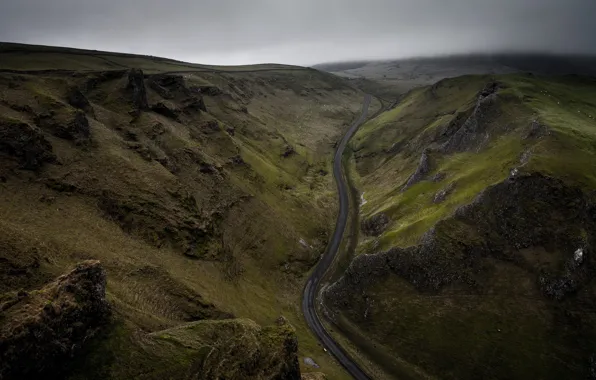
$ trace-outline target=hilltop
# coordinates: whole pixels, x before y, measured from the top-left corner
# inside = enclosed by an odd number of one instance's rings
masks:
[[[431,85],[440,80],[466,75],[504,74],[530,72],[541,75],[575,75],[596,76],[596,56],[576,56],[549,54],[495,53],[493,54],[476,54],[430,57],[388,60],[344,62],[321,64],[312,67],[349,79],[353,83],[366,91],[374,93],[385,98],[392,98],[408,91],[416,87]]]

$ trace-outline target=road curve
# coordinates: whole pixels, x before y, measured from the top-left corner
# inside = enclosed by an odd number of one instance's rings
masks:
[[[333,172],[339,195],[339,212],[334,233],[325,253],[310,276],[305,286],[302,301],[302,310],[308,326],[315,334],[323,345],[349,373],[352,377],[358,380],[366,380],[370,379],[357,363],[353,361],[335,340],[331,337],[322,324],[316,310],[315,303],[319,287],[322,279],[332,262],[338,251],[348,219],[349,209],[348,187],[342,169],[342,156],[348,142],[359,126],[366,120],[371,99],[371,95],[365,95],[361,115],[351,126],[342,139],[335,153],[333,165]]]

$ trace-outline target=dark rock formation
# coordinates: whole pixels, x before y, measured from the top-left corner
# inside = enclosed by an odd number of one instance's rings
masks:
[[[128,79],[127,90],[131,96],[133,107],[136,112],[144,111],[149,109],[149,104],[148,104],[143,71],[140,69],[131,69],[128,73]]]
[[[191,257],[200,258],[208,249],[207,243],[214,234],[213,220],[202,218],[193,198],[183,204],[177,203],[158,202],[148,199],[142,199],[138,197],[123,197],[107,191],[99,199],[98,206],[104,212],[105,216],[118,224],[124,232],[141,237],[151,244],[160,247],[167,245]],[[171,164],[166,157],[164,164]]]
[[[84,112],[79,110],[71,114],[68,110],[60,110],[57,112],[52,111],[38,115],[35,119],[36,124],[42,129],[47,130],[55,136],[61,138],[68,140],[80,142],[87,141],[90,137],[90,127],[89,122]]]
[[[381,213],[376,214],[369,218],[361,222],[361,229],[365,235],[374,236],[379,236],[386,228],[390,221],[387,215],[381,212]]]
[[[184,113],[189,114],[201,112],[207,112],[207,110],[206,106],[202,97],[198,98],[195,97],[188,99],[185,103],[182,109]]]
[[[487,133],[488,127],[493,120],[495,120],[500,113],[498,106],[498,100],[497,93],[501,86],[500,84],[491,81],[479,94],[478,99],[475,107],[471,114],[461,126],[457,123],[452,123],[448,129],[443,135],[449,139],[441,146],[440,150],[444,153],[452,153],[456,152],[469,151],[479,147],[487,141]],[[455,120],[460,120],[457,116]]]
[[[536,120],[534,120],[531,124],[527,132],[524,137],[524,139],[538,139],[545,136],[550,135],[550,131],[549,127],[545,125],[540,123]]]
[[[177,94],[181,94],[187,97],[190,93],[189,89],[186,87],[185,82],[183,77],[179,75],[158,74],[151,76],[148,82],[150,88],[159,94],[162,98],[169,99],[173,99]]]
[[[199,126],[199,130],[204,133],[207,134],[211,134],[216,132],[220,132],[221,128],[220,130],[219,123],[214,120],[210,120],[203,123]]]
[[[59,374],[66,363],[79,353],[82,347],[100,328],[108,323],[111,312],[105,297],[106,274],[98,261],[87,261],[77,265],[73,271],[58,278],[38,291],[28,293],[23,291],[17,293],[10,299],[5,299],[0,307],[3,317],[0,321],[0,379],[23,379],[60,378]]]
[[[546,296],[557,299],[561,299],[585,286],[596,272],[596,261],[592,257],[595,240],[596,209],[579,189],[568,187],[560,181],[540,174],[531,174],[512,178],[488,188],[470,204],[459,208],[452,218],[441,221],[424,235],[419,245],[407,248],[394,248],[378,254],[357,256],[341,279],[327,289],[324,294],[327,304],[335,308],[343,308],[354,294],[361,294],[369,286],[388,274],[393,273],[405,279],[420,291],[437,291],[449,284],[458,283],[475,291],[486,278],[483,274],[481,260],[486,257],[509,262],[533,273],[539,273],[535,279]],[[558,270],[545,271],[523,257],[518,251],[532,247],[543,247],[556,252],[561,264]],[[581,260],[576,258],[581,247]]]
[[[54,162],[56,158],[53,153],[52,146],[46,139],[41,131],[37,128],[16,120],[0,119],[0,152],[16,158],[22,169],[33,170],[39,169],[45,163]]]
[[[94,111],[89,101],[83,93],[77,88],[73,88],[69,90],[67,96],[67,100],[69,104],[73,107],[81,110],[94,116]]]
[[[223,94],[223,91],[219,88],[215,86],[205,85],[207,86],[201,86],[192,88],[193,91],[209,96],[217,96]]]
[[[447,174],[444,172],[439,172],[435,174],[431,180],[434,182],[440,182],[446,178]]]
[[[180,121],[180,110],[174,106],[168,103],[163,102],[159,102],[151,106],[151,111],[159,114],[176,121]]]
[[[230,160],[231,163],[236,166],[242,166],[247,165],[246,163],[241,156],[242,155],[235,155],[237,156],[233,156]]]
[[[296,153],[295,149],[291,146],[290,145],[286,145],[282,154],[282,157],[287,158],[296,154]]]
[[[455,183],[450,183],[448,186],[443,189],[439,190],[435,195],[435,196],[433,200],[434,203],[442,203],[447,197],[455,188]]]
[[[413,174],[409,178],[406,184],[402,190],[403,191],[407,190],[407,189],[424,179],[431,169],[429,157],[427,149],[425,150],[422,155],[419,162],[418,166]]]

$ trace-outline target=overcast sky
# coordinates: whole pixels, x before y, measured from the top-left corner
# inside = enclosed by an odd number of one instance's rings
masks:
[[[451,53],[517,50],[596,53],[596,0],[0,0],[0,41],[20,42],[156,55],[199,63],[234,64],[273,62],[307,65],[324,62],[357,59],[394,58]]]

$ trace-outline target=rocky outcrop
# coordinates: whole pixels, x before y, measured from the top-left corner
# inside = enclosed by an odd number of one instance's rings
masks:
[[[143,111],[148,110],[149,108],[144,80],[144,75],[142,69],[131,69],[128,73],[128,82],[126,90],[127,90],[131,98],[134,109],[137,113]]]
[[[145,199],[138,197],[124,197],[108,191],[104,191],[98,202],[98,206],[105,216],[118,224],[124,232],[141,237],[151,244],[160,247],[168,245],[190,257],[200,258],[205,254],[208,247],[207,243],[214,233],[213,221],[207,218],[203,218],[197,208],[195,199],[191,197],[170,203],[166,200],[160,202],[150,199]]]
[[[438,203],[442,203],[451,193],[455,188],[455,183],[451,183],[444,188],[438,191],[435,195],[433,199],[433,203],[438,204]]]
[[[180,112],[187,114],[207,111],[202,95],[198,89],[187,87],[184,79],[181,75],[160,74],[156,75],[152,75],[148,81],[148,86],[162,98],[167,100],[178,101],[180,104]]]
[[[54,162],[56,158],[53,153],[52,146],[46,139],[41,130],[26,123],[15,120],[0,118],[0,152],[12,157],[16,158],[21,168],[29,170],[37,170],[45,163]]]
[[[180,121],[180,110],[172,104],[164,102],[159,102],[151,106],[151,111],[152,111],[166,117],[176,121]]]
[[[189,355],[190,368],[185,371],[187,375],[183,378],[191,380],[214,380],[218,379],[241,380],[262,379],[297,380],[301,378],[298,359],[298,343],[294,328],[287,321],[263,328],[252,321],[244,319],[235,319],[222,321],[208,321],[192,323],[175,328],[158,332],[149,336],[153,345],[160,345],[172,342],[177,343],[174,347],[184,347],[184,355]],[[172,354],[170,349],[167,353]]]
[[[0,321],[0,379],[10,379],[59,378],[59,374],[66,362],[78,354],[86,343],[108,322],[111,313],[109,305],[105,299],[106,273],[98,261],[87,261],[77,265],[71,272],[58,278],[38,291],[29,292],[21,291],[9,297],[4,297],[0,307],[3,317]]]
[[[370,236],[379,236],[386,228],[390,221],[387,215],[383,212],[376,214],[369,218],[362,221],[361,224],[361,229],[364,234]]]
[[[281,155],[282,157],[287,158],[292,156],[296,154],[296,153],[295,149],[291,146],[290,145],[286,145],[282,154]]]
[[[596,261],[592,257],[596,236],[593,231],[596,224],[596,207],[590,203],[581,191],[567,186],[561,181],[539,174],[512,177],[501,183],[488,188],[470,204],[459,208],[452,218],[440,222],[424,235],[419,245],[407,248],[394,248],[378,254],[358,256],[338,282],[327,288],[324,293],[327,304],[337,310],[348,304],[353,294],[361,294],[370,285],[391,273],[405,279],[420,291],[437,291],[449,284],[456,283],[476,290],[485,279],[481,270],[481,260],[487,257],[512,263],[535,274],[536,282],[547,297],[561,299],[583,287],[596,272]],[[554,252],[560,263],[558,270],[547,270],[535,263],[525,259],[520,250],[534,247],[545,247]],[[577,250],[581,248],[581,262],[577,258]]]
[[[405,191],[412,186],[421,181],[422,181],[431,170],[429,155],[429,151],[425,150],[421,156],[419,163],[415,171],[409,178],[402,190]]]
[[[544,124],[540,123],[536,120],[534,120],[531,124],[526,133],[524,137],[524,139],[538,139],[545,136],[550,135],[550,128]]]
[[[72,141],[81,142],[88,140],[91,134],[89,122],[84,112],[79,110],[72,112],[72,109],[60,109],[55,111],[53,110],[38,115],[35,119],[36,124],[41,128],[48,131],[57,137]]]
[[[71,88],[67,95],[67,100],[69,104],[73,107],[81,110],[89,114],[94,115],[94,110],[86,96],[77,88]]]
[[[495,120],[500,113],[498,106],[498,98],[497,94],[502,85],[496,82],[491,82],[479,93],[476,105],[470,116],[460,125],[457,123],[453,124],[442,136],[449,138],[440,146],[440,151],[444,153],[451,153],[469,151],[476,149],[483,145],[488,139],[488,128],[492,121]],[[460,120],[457,116],[455,120]]]
[[[169,99],[174,99],[177,94],[182,94],[180,95],[186,96],[190,95],[190,90],[186,87],[183,76],[178,75],[159,74],[151,76],[148,82],[150,88],[160,95],[162,98]]]

